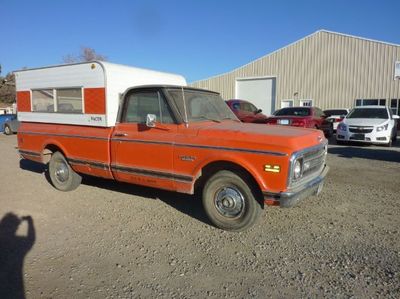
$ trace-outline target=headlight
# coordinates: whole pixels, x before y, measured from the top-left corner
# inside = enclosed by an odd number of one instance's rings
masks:
[[[388,129],[388,124],[381,126],[379,126],[376,128],[377,132],[384,131]]]
[[[296,180],[300,178],[302,174],[302,161],[301,159],[297,159],[294,164],[293,171],[293,178]]]
[[[337,129],[342,131],[346,131],[347,129],[347,128],[346,124],[345,124],[341,122],[340,124],[339,122]]]

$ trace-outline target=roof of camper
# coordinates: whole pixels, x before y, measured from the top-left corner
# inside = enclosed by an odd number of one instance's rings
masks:
[[[69,66],[85,64],[97,63],[103,67],[104,69],[108,66],[118,67],[123,68],[134,69],[146,71],[151,71],[159,73],[171,74],[181,76],[181,75],[173,73],[166,72],[150,69],[136,67],[125,65],[113,63],[102,61],[96,60],[92,60],[94,61],[89,61],[74,63],[69,63],[54,65],[45,66],[41,67],[27,68],[22,69],[13,71],[14,73],[17,72],[22,72],[27,71],[44,69],[51,68],[61,67],[65,66]]]

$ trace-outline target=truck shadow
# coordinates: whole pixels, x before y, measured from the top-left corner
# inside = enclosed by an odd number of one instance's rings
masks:
[[[161,201],[182,213],[183,213],[208,225],[212,225],[204,211],[201,200],[198,196],[167,191],[159,189],[141,186],[120,182],[89,176],[83,176],[82,183],[86,185],[96,187],[126,194],[148,198]]]
[[[358,158],[374,160],[400,163],[400,151],[396,150],[385,149],[369,148],[366,146],[359,147],[358,145],[353,147],[349,146],[344,146],[328,147],[328,153],[331,154],[336,155],[340,157],[347,158]]]
[[[47,168],[47,165],[29,160],[25,159],[21,159],[19,162],[20,168],[24,170],[26,170],[40,174],[45,172]]]
[[[204,211],[201,201],[197,196],[167,191],[159,189],[135,185],[89,176],[84,175],[82,182],[84,184],[90,186],[131,195],[149,198],[156,200],[160,200],[177,210],[189,216],[209,225],[212,225]],[[31,171],[35,173],[44,174],[49,183],[52,184],[47,173],[47,165],[25,159],[20,159],[20,168],[24,170]]]

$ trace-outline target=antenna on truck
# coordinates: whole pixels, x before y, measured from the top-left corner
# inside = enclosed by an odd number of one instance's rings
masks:
[[[184,110],[185,117],[184,118],[185,126],[187,129],[189,125],[187,115],[186,103],[185,99],[185,95],[183,87],[181,87],[182,95]]]

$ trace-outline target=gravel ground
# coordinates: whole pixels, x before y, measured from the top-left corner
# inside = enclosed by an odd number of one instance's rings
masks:
[[[262,298],[270,297],[279,298],[319,297],[336,298],[400,298],[400,139],[394,148],[367,146],[329,146],[328,163],[331,169],[320,197],[311,197],[293,209],[267,208],[257,225],[247,232],[230,233],[215,228],[208,223],[200,202],[195,197],[86,177],[83,183],[77,190],[65,193],[56,190],[45,180],[44,167],[26,160],[20,160],[16,147],[16,136],[0,135],[0,221],[0,276],[0,296],[6,285],[15,288],[7,293],[15,297],[25,292],[26,298],[187,298],[191,297]],[[27,218],[20,223],[7,213],[13,213],[18,217],[29,216],[33,219],[30,232]],[[18,228],[15,236],[12,230]]]

